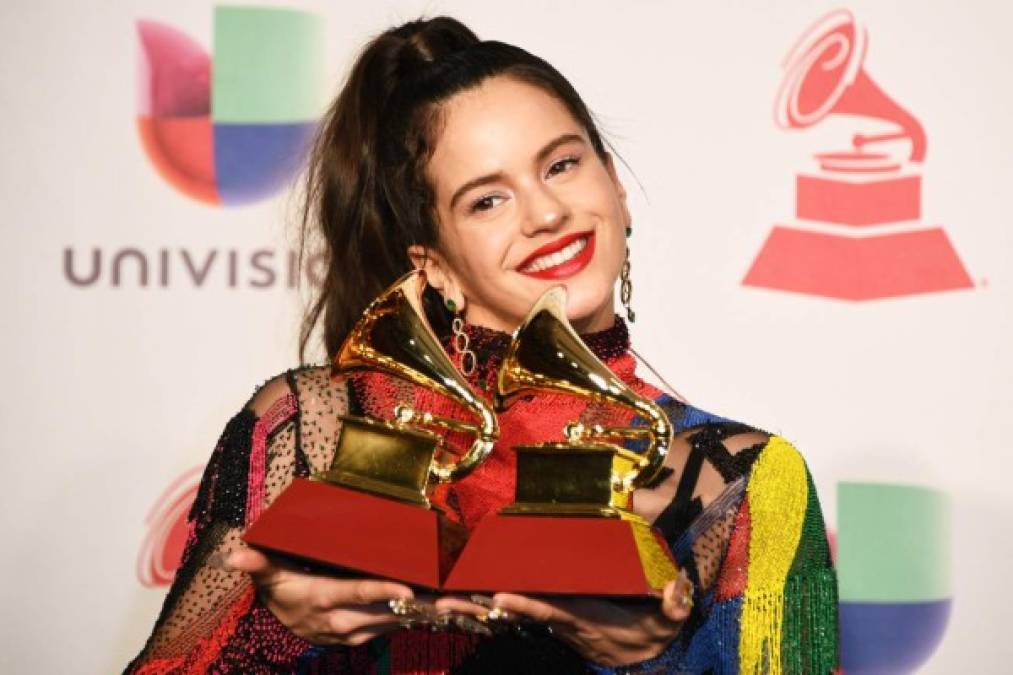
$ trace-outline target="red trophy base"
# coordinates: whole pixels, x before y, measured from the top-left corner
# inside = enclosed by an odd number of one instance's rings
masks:
[[[970,288],[974,285],[943,229],[938,227],[876,235],[855,237],[775,226],[742,283],[747,285],[855,301]]]
[[[667,580],[675,578],[676,567],[665,541],[648,526],[616,518],[492,515],[486,517],[474,530],[444,584],[444,590],[551,594],[640,597],[658,595]],[[650,537],[658,546],[644,545],[643,537]]]
[[[464,542],[465,530],[436,510],[379,497],[323,482],[297,478],[247,530],[242,539],[252,546],[372,576],[388,578],[433,589],[439,588]]]

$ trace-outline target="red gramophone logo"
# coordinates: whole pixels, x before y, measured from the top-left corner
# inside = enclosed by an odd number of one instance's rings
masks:
[[[920,122],[882,91],[863,69],[867,43],[865,29],[857,25],[850,11],[840,9],[827,14],[805,33],[786,58],[786,74],[776,101],[775,118],[781,129],[807,129],[834,114],[860,118],[866,131],[853,133],[850,150],[815,154],[818,170],[796,176],[796,222],[791,225],[775,225],[742,284],[856,301],[973,287],[971,280],[941,226],[926,226],[921,219],[921,167],[926,155],[927,139]]]
[[[168,486],[158,499],[146,519],[148,533],[138,555],[136,565],[137,576],[142,585],[150,587],[167,585],[171,583],[180,564],[188,533],[187,516],[196,496],[203,467],[197,466],[186,471]]]

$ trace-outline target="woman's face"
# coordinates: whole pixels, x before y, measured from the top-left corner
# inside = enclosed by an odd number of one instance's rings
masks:
[[[603,162],[591,145],[586,132],[559,100],[540,88],[501,75],[450,99],[441,109],[443,122],[427,172],[435,194],[439,234],[438,251],[427,251],[415,246],[409,252],[419,265],[425,257],[430,284],[464,310],[467,322],[505,331],[514,331],[540,295],[554,285],[563,284],[568,290],[567,316],[580,333],[612,326],[614,286],[625,256],[625,228],[630,224],[625,192],[609,159]]]

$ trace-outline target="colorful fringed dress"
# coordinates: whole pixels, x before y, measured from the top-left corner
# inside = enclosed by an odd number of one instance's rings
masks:
[[[783,438],[707,413],[665,395],[637,376],[625,323],[617,316],[614,328],[583,336],[590,348],[635,391],[655,398],[669,413],[677,433],[663,473],[655,483],[634,493],[634,508],[657,526],[695,585],[695,606],[675,639],[654,659],[613,669],[589,663],[546,631],[533,628],[482,638],[466,633],[402,629],[358,647],[318,647],[290,633],[260,601],[248,577],[215,563],[241,544],[240,535],[293,479],[328,467],[344,412],[390,418],[395,403],[406,402],[441,415],[463,415],[455,405],[428,392],[374,373],[333,379],[327,366],[292,370],[267,382],[226,426],[208,464],[190,515],[190,533],[182,561],[151,636],[138,657],[127,667],[127,673],[367,673],[371,674],[444,673],[829,673],[837,664],[837,587],[819,502],[803,457]],[[562,395],[538,395],[521,401],[500,416],[501,436],[492,455],[473,475],[436,494],[446,511],[469,528],[513,499],[515,469],[513,445],[560,439],[568,421],[615,424],[636,424],[628,412]],[[494,331],[468,326],[480,366],[470,379],[478,391],[488,391],[508,336]],[[353,522],[346,532],[331,535],[355,537]]]

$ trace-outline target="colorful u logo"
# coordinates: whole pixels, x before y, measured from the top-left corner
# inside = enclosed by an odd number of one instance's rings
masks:
[[[950,550],[950,512],[948,498],[941,491],[920,487],[884,484],[843,482],[838,484],[838,529],[837,560],[840,588],[841,660],[846,675],[872,675],[911,672],[927,660],[942,638],[951,609]]]
[[[215,7],[213,57],[183,32],[162,23],[138,21],[138,30],[141,44],[138,127],[146,154],[164,179],[184,194],[210,204],[239,205],[268,197],[286,185],[302,164],[320,109],[325,56],[323,23],[320,17],[296,10],[231,7]]]

